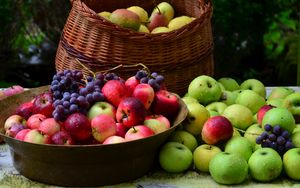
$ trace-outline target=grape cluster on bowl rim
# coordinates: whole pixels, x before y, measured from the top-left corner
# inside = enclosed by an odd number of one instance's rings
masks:
[[[85,114],[91,105],[97,101],[104,101],[105,98],[101,90],[105,83],[110,80],[120,80],[126,82],[120,77],[114,73],[97,73],[93,76],[84,76],[82,72],[78,70],[64,70],[54,75],[51,84],[50,89],[53,95],[54,101],[53,105],[55,109],[52,114],[55,120],[62,121],[66,119],[70,114],[78,112]],[[135,78],[141,83],[148,83],[156,92],[160,89],[163,84],[164,80],[164,76],[159,74],[155,72],[150,73],[145,70],[141,69],[136,72]]]

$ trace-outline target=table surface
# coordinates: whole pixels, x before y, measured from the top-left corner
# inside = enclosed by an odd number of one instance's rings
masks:
[[[121,184],[110,186],[106,186],[104,187],[121,188],[131,187],[146,188],[194,188],[203,187],[207,188],[214,187],[230,187],[228,186],[218,184],[213,180],[209,174],[205,173],[198,173],[191,170],[184,173],[174,174],[166,173],[161,170],[156,170],[158,171],[150,172],[144,176],[133,181],[127,182]],[[14,168],[8,145],[4,143],[0,145],[0,188],[4,187],[11,188],[9,187],[18,188],[25,188],[29,187],[44,188],[58,188],[59,186],[48,185],[34,181],[30,180],[23,176]],[[254,182],[249,177],[246,181],[241,184],[233,186],[236,187],[263,188],[267,187],[282,188],[288,187],[291,188],[300,188],[300,182],[291,180],[283,177],[269,183]],[[269,94],[273,87],[267,87],[267,94]],[[300,89],[299,87],[292,87],[295,91],[299,91]]]

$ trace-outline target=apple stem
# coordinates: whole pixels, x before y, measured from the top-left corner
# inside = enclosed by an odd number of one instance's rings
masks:
[[[133,125],[132,129],[133,127],[134,132],[138,132],[137,131]]]
[[[244,133],[246,133],[246,132],[247,131],[237,128],[233,128],[236,129],[241,132]],[[253,133],[249,132],[247,132],[247,134],[255,135],[259,135],[258,136],[262,134]]]

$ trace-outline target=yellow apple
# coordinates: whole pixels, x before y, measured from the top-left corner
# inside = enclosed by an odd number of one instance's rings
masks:
[[[218,153],[222,152],[222,150],[217,146],[205,144],[203,144],[199,146],[194,150],[193,155],[194,167],[198,170],[202,172],[209,172],[209,163],[212,158]]]
[[[150,33],[150,32],[146,26],[142,24],[141,24],[138,31],[140,32],[149,33]]]
[[[148,15],[147,11],[145,11],[142,7],[136,6],[130,6],[132,7],[128,7],[127,9],[135,13],[139,16],[141,23],[146,23],[148,20]]]
[[[195,102],[193,103],[187,103],[186,105],[188,110],[188,114],[184,122],[183,123],[184,129],[194,135],[197,136],[201,134],[202,128],[207,119],[210,117],[210,113],[208,111],[204,106],[199,103],[195,103]]]
[[[168,32],[171,30],[169,28],[165,27],[160,26],[162,27],[157,27],[152,30],[151,33],[154,33],[152,34],[157,33],[163,33]]]
[[[194,20],[191,17],[187,16],[178,16],[180,17],[176,17],[171,20],[168,25],[168,26],[170,29],[171,30],[175,30],[180,28],[188,24]]]
[[[112,13],[107,11],[103,11],[99,13],[98,14],[98,15],[108,20],[110,19],[111,14]]]

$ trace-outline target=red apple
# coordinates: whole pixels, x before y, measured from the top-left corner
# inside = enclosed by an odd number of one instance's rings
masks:
[[[46,116],[42,114],[33,114],[33,115],[29,117],[26,123],[27,127],[31,129],[38,129],[40,126],[41,122],[45,120],[46,118]]]
[[[64,124],[65,130],[70,133],[70,134],[75,140],[76,141],[82,141],[86,140],[91,137],[91,127],[89,119],[84,114],[80,113],[74,113],[70,115],[69,115],[65,121]]]
[[[119,105],[116,112],[116,116],[117,122],[121,123],[125,126],[129,128],[135,125],[139,124],[143,122],[146,115],[146,110],[144,106],[140,100],[136,98],[132,97],[129,97],[122,100]]]
[[[39,130],[35,129],[31,129],[31,130],[27,132],[27,133],[24,137],[23,141],[28,142],[39,144],[49,144],[53,143],[51,141],[51,137],[49,135],[45,135],[40,132]]]
[[[107,138],[116,134],[116,129],[117,129],[115,120],[114,119],[114,118],[106,114],[101,114],[92,119],[91,122],[92,134],[95,139],[99,142],[101,143]]]
[[[165,117],[161,115],[148,115],[150,116],[146,116],[144,123],[144,125],[145,125],[152,129],[155,133],[156,134],[160,133],[170,128],[170,124],[169,120]]]
[[[260,108],[257,113],[257,121],[260,126],[262,126],[262,120],[266,112],[271,109],[275,107],[271,105],[264,105],[261,107]]]
[[[150,18],[149,20],[150,20],[149,24],[147,26],[150,32],[157,27],[167,26],[168,24],[168,18],[163,14],[159,11],[160,12],[153,13]]]
[[[18,106],[16,110],[15,114],[19,115],[25,118],[26,119],[28,119],[32,114],[33,116],[33,102],[31,101],[27,101],[29,102],[26,102]]]
[[[208,144],[213,145],[222,142],[224,142],[231,138],[233,134],[233,127],[231,123],[226,117],[222,116],[215,116],[211,117],[204,123],[201,134],[202,138],[203,141]]]
[[[130,96],[130,93],[125,85],[122,81],[118,80],[109,80],[109,81],[105,83],[102,89],[102,92],[105,97],[107,101],[114,105],[116,107],[118,106],[121,100],[125,98]]]
[[[31,130],[33,129],[29,129],[27,128],[22,130],[21,130],[16,134],[14,138],[18,140],[19,140],[23,141],[26,134]]]
[[[6,130],[5,134],[11,137],[15,137],[19,131],[20,131],[26,128],[27,127],[23,124],[19,123],[13,123],[15,124],[11,124],[13,125],[11,126]]]
[[[155,93],[155,97],[153,102],[152,105],[152,109],[155,115],[156,114],[160,114],[166,117],[170,120],[173,120],[177,115],[180,108],[180,105],[178,97],[174,94],[166,90],[159,90],[159,91]]]
[[[4,127],[5,131],[9,129],[12,125],[17,123],[22,124],[24,124],[25,126],[26,122],[26,118],[25,120],[22,116],[18,115],[14,114],[16,115],[12,115],[8,117],[4,123]]]
[[[129,77],[125,82],[125,85],[130,93],[131,94],[132,94],[135,88],[140,82],[135,76],[131,76],[133,77]]]
[[[74,145],[75,143],[73,139],[69,133],[66,131],[62,130],[60,131],[59,131],[52,135],[51,139],[53,144],[60,145]]]
[[[128,141],[140,139],[144,138],[149,137],[155,134],[150,128],[144,125],[137,125],[132,127],[126,132],[125,136],[125,140]]]
[[[46,116],[47,117],[52,117],[52,113],[54,109],[53,105],[53,98],[51,93],[50,92],[47,92],[40,94],[35,97],[33,103],[33,112],[36,113],[42,114]]]
[[[53,118],[48,118],[44,120],[43,120],[40,125],[38,129],[41,133],[46,134],[50,136],[54,135],[56,132],[60,131],[61,127],[61,125]]]
[[[120,143],[125,142],[125,139],[122,137],[114,135],[115,136],[111,136],[105,139],[103,143],[104,144],[109,144]]]
[[[135,88],[133,92],[132,96],[140,100],[144,105],[146,109],[149,109],[154,99],[155,93],[153,88],[148,84],[138,84]]]
[[[129,128],[125,127],[122,123],[118,123],[117,121],[116,126],[116,136],[119,136],[124,137],[128,129]]]

